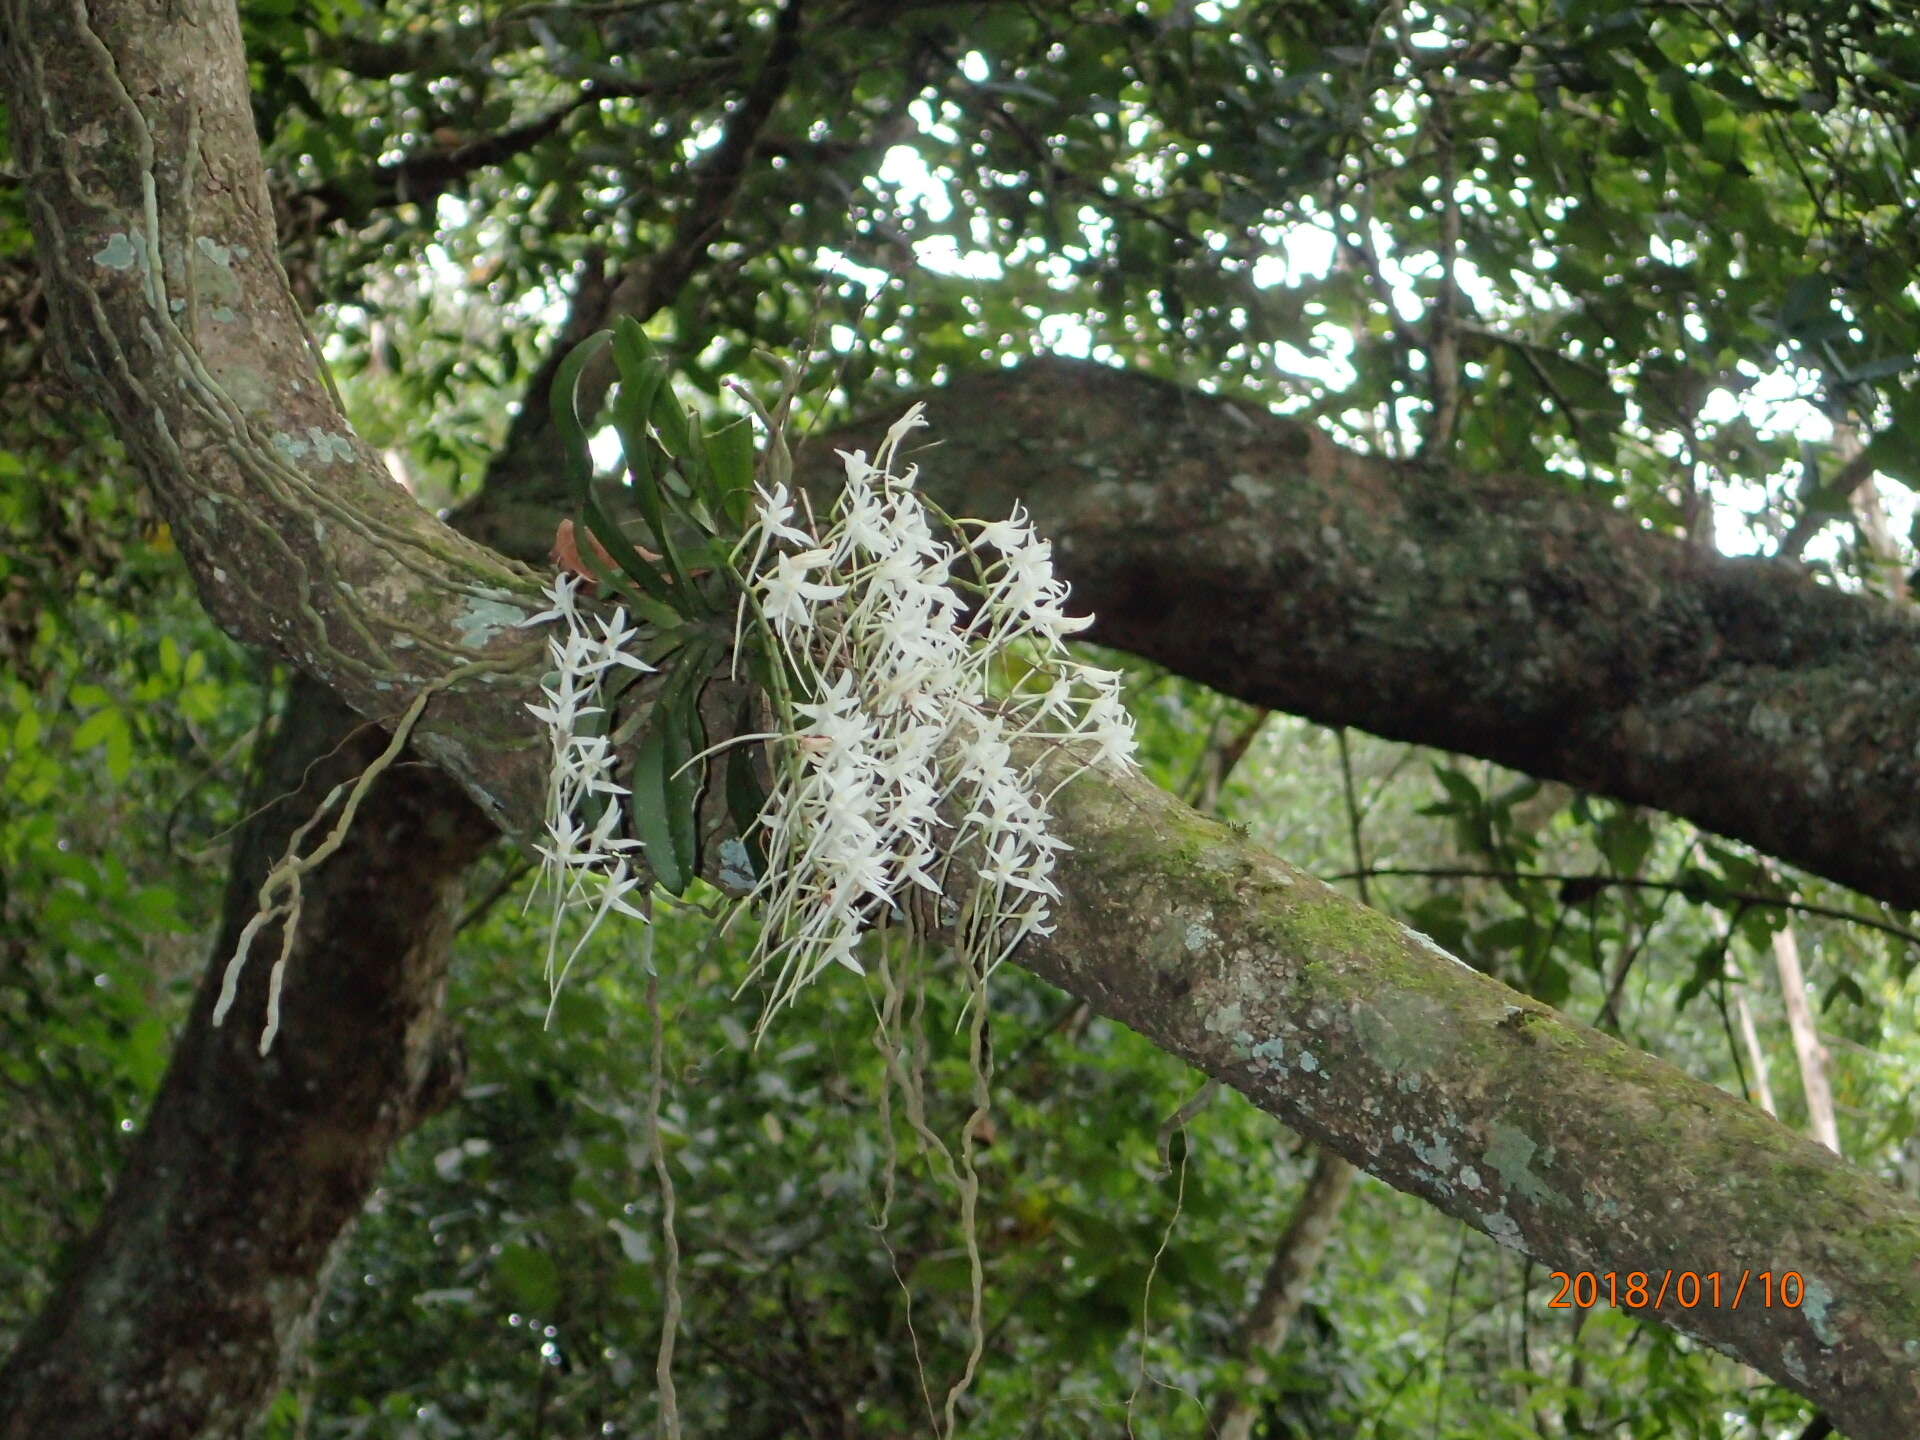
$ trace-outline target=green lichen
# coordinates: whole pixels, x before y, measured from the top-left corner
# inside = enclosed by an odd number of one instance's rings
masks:
[[[102,248],[91,256],[95,262],[108,268],[124,271],[134,268],[139,262],[140,252],[126,232],[114,232],[108,236]]]
[[[1483,1156],[1484,1162],[1499,1174],[1507,1191],[1537,1203],[1564,1208],[1568,1201],[1533,1169],[1536,1156],[1541,1155],[1540,1148],[1531,1136],[1514,1126],[1496,1123],[1490,1127],[1490,1140]],[[1542,1156],[1542,1164],[1551,1157]]]
[[[484,648],[496,635],[520,625],[529,613],[518,606],[498,601],[471,597],[453,621],[463,645],[475,649]]]

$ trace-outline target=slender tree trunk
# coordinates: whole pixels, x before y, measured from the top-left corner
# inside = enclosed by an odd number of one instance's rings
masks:
[[[1778,1109],[1772,1090],[1768,1063],[1758,1035],[1745,982],[1735,986],[1734,997],[1739,1031],[1751,1071],[1752,1097],[1755,1104],[1770,1115],[1777,1115]]]
[[[1238,1387],[1217,1396],[1209,1419],[1211,1440],[1248,1440],[1257,1414],[1253,1393],[1268,1379],[1259,1359],[1281,1348],[1330,1240],[1355,1175],[1354,1167],[1336,1155],[1321,1151],[1286,1229],[1274,1251],[1251,1310],[1245,1318],[1235,1349],[1251,1361]]]
[[[1836,1154],[1842,1153],[1831,1088],[1828,1078],[1826,1051],[1819,1038],[1809,999],[1796,936],[1791,924],[1774,933],[1772,944],[1786,1015],[1798,1062],[1810,1131],[1816,1139]]]

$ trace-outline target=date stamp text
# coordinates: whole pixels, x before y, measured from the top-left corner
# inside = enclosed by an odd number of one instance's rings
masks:
[[[1737,1272],[1674,1270],[1654,1272],[1554,1271],[1549,1278],[1558,1288],[1548,1302],[1548,1308],[1591,1309],[1601,1305],[1628,1310],[1657,1309],[1670,1303],[1682,1309],[1709,1308],[1737,1309],[1743,1304],[1760,1308],[1798,1308],[1805,1300],[1805,1282],[1800,1272],[1744,1269]]]

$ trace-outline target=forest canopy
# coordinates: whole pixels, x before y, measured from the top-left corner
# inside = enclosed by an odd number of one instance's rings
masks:
[[[277,0],[4,0],[0,292],[0,1437],[787,1435],[1911,1438],[1920,1409],[1920,1171],[1911,1130],[1920,1048],[1920,638],[1911,591],[1920,467],[1920,24],[1893,2],[1071,3]],[[1015,751],[1054,828],[1029,923],[996,928],[967,906],[1002,861],[946,812],[939,895],[867,921],[765,1027],[765,910],[726,917],[768,868],[779,643],[749,664],[727,581],[779,485],[828,523],[869,456],[956,518],[954,623],[977,633],[1018,553],[1063,583],[967,705],[1035,709],[1064,675],[1115,754],[1124,704],[1138,770],[1069,745]],[[650,666],[608,696],[603,773],[623,786],[640,924],[604,923],[576,954],[532,896],[549,825],[556,574],[578,583],[582,636],[626,603]],[[790,773],[827,746],[825,668]]]

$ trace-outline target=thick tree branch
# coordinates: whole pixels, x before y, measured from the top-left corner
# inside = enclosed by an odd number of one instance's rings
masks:
[[[1538,1007],[1136,780],[1086,775],[1061,793],[1058,933],[1017,958],[1357,1163],[1543,1262],[1560,1268],[1652,1272],[1797,1272],[1805,1302],[1657,1312],[1822,1402],[1860,1440],[1905,1440],[1920,1397],[1920,1369],[1903,1348],[1920,1329],[1920,1208],[1724,1094]],[[1718,567],[1616,520],[1507,486],[1453,493],[1336,452],[1301,428],[1095,369],[1052,365],[955,388],[934,412],[949,445],[931,472],[990,512],[1022,493],[1060,541],[1115,644],[1181,646],[1190,671],[1227,678],[1244,666],[1264,702],[1324,715],[1323,688],[1391,734],[1404,711],[1546,774],[1592,750],[1646,764],[1749,736],[1765,805],[1722,797],[1726,819],[1756,826],[1790,780],[1815,799],[1778,730],[1817,720],[1845,739],[1867,725],[1904,746],[1898,679],[1866,693],[1793,686],[1821,658],[1913,643],[1890,615],[1763,567]],[[82,12],[7,0],[4,52],[56,318],[160,495],[217,618],[312,673],[362,714],[390,717],[400,698],[436,686],[428,751],[500,822],[527,831],[541,819],[544,758],[520,705],[534,646],[511,630],[530,598],[530,578],[422,515],[383,481],[326,396],[268,251],[267,215],[232,9],[208,0],[100,0]],[[255,1306],[275,1336],[291,1333],[272,1307],[308,1303],[320,1265],[310,1244],[293,1288],[244,1270],[230,1314]],[[310,1042],[330,1075],[347,1074],[342,1037],[287,1034],[273,1063],[297,1069]],[[331,1128],[297,1113],[295,1142],[306,1174],[327,1173]],[[143,1179],[167,1213],[192,1213],[179,1176]],[[92,1333],[114,1338],[114,1314],[98,1309]],[[381,903],[414,904],[404,884],[390,884]],[[1543,734],[1548,718],[1584,749]],[[99,1265],[138,1260],[124,1244]]]
[[[1896,906],[1920,909],[1920,617],[1913,609],[1821,586],[1792,564],[1716,556],[1643,528],[1631,517],[1524,480],[1397,467],[1344,450],[1305,426],[1238,403],[1087,363],[1053,359],[963,379],[924,396],[939,448],[927,454],[926,484],[941,505],[989,515],[1023,499],[1050,536],[1080,605],[1098,617],[1091,635],[1258,705],[1467,754],[1677,814]],[[873,446],[891,414],[827,438],[809,453],[814,481],[831,483],[834,447]]]
[[[1906,1349],[1920,1329],[1920,1207],[1740,1100],[1535,1003],[1461,964],[1425,939],[1270,856],[1141,779],[1098,778],[1070,784],[1056,801],[1058,831],[1074,848],[1062,855],[1055,934],[1015,958],[1351,1161],[1554,1270],[1651,1275],[1643,1312],[1735,1355],[1820,1403],[1854,1440],[1907,1440],[1920,1407],[1920,1366]],[[1721,1303],[1683,1308],[1665,1276],[1719,1274]],[[1770,1272],[1774,1303],[1730,1303],[1743,1274],[1755,1287]],[[1786,1308],[1777,1286],[1788,1271],[1806,1283],[1804,1303]]]
[[[91,388],[149,481],[213,616],[236,637],[286,655],[366,717],[391,720],[427,685],[437,689],[418,737],[428,755],[519,732],[544,647],[516,624],[541,606],[537,578],[426,516],[346,424],[279,268],[235,10],[222,0],[150,5],[133,0],[73,8],[7,0],[0,44],[39,258],[60,351]],[[527,811],[544,786],[524,763],[463,770],[475,797],[496,818]]]

